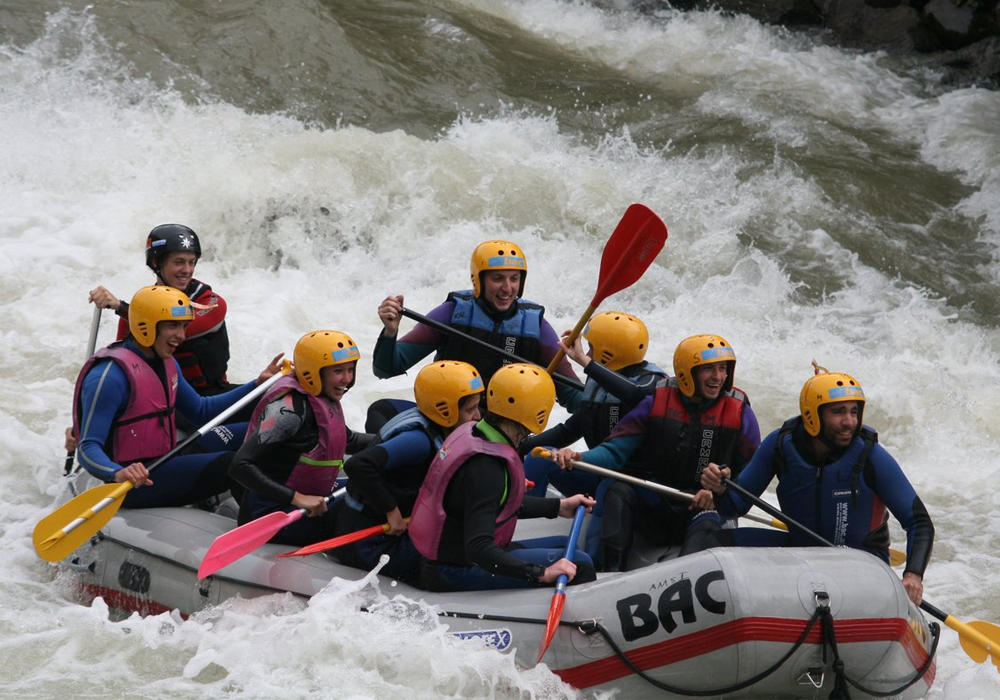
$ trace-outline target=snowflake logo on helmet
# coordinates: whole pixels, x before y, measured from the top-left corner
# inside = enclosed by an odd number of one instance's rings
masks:
[[[191,236],[183,233],[180,237],[180,244],[183,248],[188,249],[192,248],[194,244]]]

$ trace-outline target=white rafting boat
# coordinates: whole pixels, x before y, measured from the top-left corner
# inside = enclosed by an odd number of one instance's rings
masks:
[[[922,698],[935,676],[932,632],[919,609],[911,604],[895,572],[868,553],[842,548],[720,548],[618,574],[600,574],[597,581],[569,588],[560,627],[543,661],[566,682],[579,689],[618,689],[627,698],[700,696],[790,698],[828,696],[836,683],[835,662],[842,661],[852,698],[890,692],[897,698]],[[230,517],[193,508],[121,509],[101,530],[60,565],[88,596],[102,596],[111,607],[150,615],[176,609],[185,616],[238,595],[245,598],[288,592],[305,598],[317,594],[335,577],[356,581],[367,573],[341,564],[329,555],[277,558],[294,547],[267,544],[201,581],[196,570],[214,539],[237,525]],[[406,598],[423,601],[440,609],[443,624],[462,637],[477,637],[526,666],[534,665],[552,596],[553,588],[488,592],[430,593],[399,583],[391,590]],[[566,528],[566,521],[529,521],[533,526]]]

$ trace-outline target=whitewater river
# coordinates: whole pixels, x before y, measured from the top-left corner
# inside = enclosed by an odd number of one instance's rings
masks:
[[[644,202],[666,221],[671,237],[643,279],[603,304],[639,315],[651,327],[650,359],[668,368],[677,341],[693,333],[721,333],[738,351],[736,383],[749,393],[765,433],[793,414],[811,361],[858,377],[869,398],[865,418],[906,470],[935,520],[937,539],[925,597],[960,619],[1000,622],[998,452],[1000,440],[1000,251],[1000,94],[971,89],[946,92],[918,61],[850,53],[743,18],[634,8],[624,1],[513,0],[216,2],[205,0],[0,1],[0,493],[0,698],[577,698],[545,668],[518,670],[511,658],[455,642],[437,624],[358,613],[351,589],[336,584],[308,605],[281,596],[233,604],[184,621],[171,615],[112,621],[102,601],[85,607],[34,552],[29,534],[58,496],[73,383],[85,356],[91,314],[86,292],[101,283],[125,299],[153,278],[143,266],[144,235],[155,224],[180,221],[199,232],[206,251],[197,271],[229,300],[230,377],[245,381],[309,329],[347,330],[363,348],[357,385],[344,401],[350,423],[360,429],[367,404],[382,395],[409,396],[411,378],[376,380],[369,356],[380,327],[375,308],[388,293],[404,293],[408,307],[425,311],[468,282],[468,256],[475,243],[494,237],[515,239],[528,255],[527,291],[558,329],[572,327],[594,294],[603,245],[629,203]],[[943,631],[932,699],[1000,697],[998,669],[970,661],[952,630]],[[101,343],[113,340],[115,320],[104,316]]]

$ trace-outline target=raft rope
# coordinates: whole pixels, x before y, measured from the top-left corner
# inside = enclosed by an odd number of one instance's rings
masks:
[[[921,679],[926,674],[935,658],[940,635],[940,627],[935,621],[928,624],[932,637],[931,649],[921,669],[905,684],[888,691],[877,691],[866,687],[847,676],[844,663],[838,652],[832,615],[830,609],[828,593],[816,591],[816,608],[802,633],[786,654],[769,668],[747,680],[731,686],[706,691],[686,689],[668,685],[653,678],[634,664],[617,644],[607,629],[596,619],[577,621],[559,621],[561,626],[574,627],[587,636],[597,633],[601,635],[618,658],[636,675],[655,687],[670,693],[692,697],[704,697],[727,694],[744,689],[761,681],[777,671],[805,642],[809,634],[818,621],[822,622],[823,661],[826,665],[828,647],[833,655],[832,665],[836,678],[830,699],[850,700],[849,685],[873,697],[886,697],[898,695]],[[453,612],[441,612],[440,617],[545,625],[548,620],[476,613]]]

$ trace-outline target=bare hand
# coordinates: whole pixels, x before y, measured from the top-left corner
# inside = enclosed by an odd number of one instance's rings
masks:
[[[298,508],[306,509],[308,517],[317,517],[323,515],[327,510],[327,504],[325,498],[321,496],[300,493],[296,491],[290,504]]]
[[[550,452],[552,460],[558,464],[562,470],[573,470],[572,461],[579,461],[582,455],[578,452],[570,448],[564,448]]]
[[[153,481],[149,477],[149,472],[142,462],[136,462],[120,469],[115,472],[114,478],[117,483],[123,483],[127,480],[132,482],[134,487],[138,488],[146,484],[152,485]]]
[[[911,601],[916,605],[920,604],[922,600],[923,587],[922,582],[922,577],[914,572],[905,572],[902,577],[902,584]]]
[[[378,315],[384,326],[383,335],[387,337],[393,337],[397,335],[399,324],[402,317],[402,310],[404,303],[404,299],[403,295],[387,296],[378,307]]]
[[[397,536],[405,532],[407,528],[407,524],[402,515],[400,509],[397,507],[387,513],[387,521],[390,527],[386,534]]]
[[[712,492],[706,489],[702,489],[694,494],[692,502],[688,509],[692,510],[714,510],[715,508],[714,500]]]
[[[545,569],[539,581],[543,583],[555,583],[559,576],[565,574],[570,582],[575,576],[577,567],[573,562],[563,557]]]
[[[90,291],[88,301],[98,306],[99,308],[117,310],[122,302],[103,286],[99,286]]]
[[[285,353],[280,353],[274,357],[271,362],[259,375],[255,380],[255,384],[258,386],[265,382],[280,371],[282,366],[282,359]]]
[[[567,346],[564,341],[572,334],[572,330],[566,330],[562,335],[562,340],[559,341],[558,345],[569,358],[585,369],[592,360],[591,356],[583,350],[583,342],[582,335],[579,335],[575,338],[572,346]]]
[[[576,509],[579,505],[585,505],[589,514],[596,503],[595,499],[582,494],[577,494],[567,498],[560,499],[559,517],[570,518],[574,517]]]
[[[65,434],[64,445],[67,452],[75,452],[77,446],[77,442],[74,436],[73,437],[72,427],[65,428]]]
[[[727,467],[721,467],[714,463],[709,463],[701,473],[701,483],[702,487],[711,491],[716,494],[720,495],[725,493],[725,488],[722,482],[723,478],[729,479],[731,475],[731,470]]]

